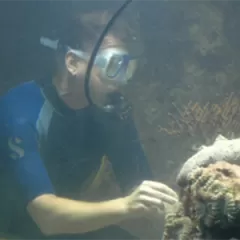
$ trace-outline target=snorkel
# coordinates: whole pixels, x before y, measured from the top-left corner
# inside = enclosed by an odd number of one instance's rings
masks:
[[[90,94],[89,81],[90,83],[90,77],[94,62],[100,47],[104,39],[104,38],[116,20],[124,10],[132,1],[133,0],[126,0],[123,4],[115,13],[109,21],[99,38],[94,48],[89,61],[86,72],[85,77],[84,85],[86,97],[89,103],[89,104],[93,104]],[[125,98],[119,93],[120,94],[113,93],[113,94],[109,96],[110,103],[103,107],[103,109],[107,112],[113,113],[120,117],[121,118],[125,118],[129,115],[128,114],[132,108]]]

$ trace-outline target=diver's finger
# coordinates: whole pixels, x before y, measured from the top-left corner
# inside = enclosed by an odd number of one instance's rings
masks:
[[[176,192],[166,185],[162,183],[158,182],[150,181],[146,181],[144,182],[147,186],[148,185],[153,188],[161,192],[163,192],[167,194],[167,195],[171,195],[173,197],[178,199],[178,196]]]
[[[170,195],[164,193],[155,189],[150,187],[151,186],[146,186],[140,189],[140,194],[143,194],[148,196],[151,197],[158,199],[159,199],[164,202],[171,204],[173,204],[177,202],[178,200],[177,198]]]
[[[163,203],[160,199],[144,195],[140,196],[139,200],[141,205],[142,203],[146,208],[150,209],[151,208],[157,208],[162,209],[164,208],[164,204]]]

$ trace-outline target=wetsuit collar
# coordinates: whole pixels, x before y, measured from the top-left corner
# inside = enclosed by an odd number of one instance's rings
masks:
[[[58,95],[56,90],[53,84],[43,84],[45,85],[41,85],[41,90],[44,97],[52,106],[55,111],[59,114],[66,117],[77,117],[81,115],[87,111],[91,111],[89,110],[92,109],[92,106],[89,106],[79,110],[74,110],[70,108],[62,101]]]

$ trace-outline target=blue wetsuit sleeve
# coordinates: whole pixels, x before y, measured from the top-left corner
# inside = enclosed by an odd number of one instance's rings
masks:
[[[111,133],[109,145],[108,152],[107,154],[112,164],[114,172],[119,183],[121,187],[125,192],[132,188],[137,186],[139,184],[144,180],[153,180],[153,175],[151,170],[147,159],[144,152],[139,138],[138,133],[133,120],[129,119],[125,120],[118,121],[112,130]]]
[[[10,172],[20,188],[21,192],[23,196],[23,199],[26,204],[38,196],[48,193],[53,193],[54,191],[46,169],[40,157],[38,149],[38,144],[36,132],[33,126],[32,126],[25,121],[20,119],[12,121],[9,121],[5,130],[6,144],[7,168]]]

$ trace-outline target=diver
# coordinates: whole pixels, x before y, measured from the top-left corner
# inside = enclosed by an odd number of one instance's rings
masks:
[[[84,77],[90,54],[99,33],[105,24],[104,20],[109,13],[105,11],[97,11],[88,15],[83,14],[73,18],[58,36],[58,41],[52,41],[42,38],[42,44],[53,49],[55,57],[55,62],[52,74],[39,81],[28,81],[11,89],[0,99],[0,120],[1,184],[0,219],[1,228],[6,227],[2,230],[23,238],[34,238],[78,235],[77,238],[104,239],[129,239],[135,237],[120,229],[117,225],[122,221],[146,216],[157,210],[164,212],[164,204],[174,204],[177,200],[177,195],[172,189],[162,183],[155,181],[142,148],[130,109],[124,118],[118,117],[103,109],[108,101],[109,97],[117,95],[120,88],[126,85],[137,69],[137,61],[131,57],[125,41],[128,32],[126,24],[120,24],[108,33],[103,42],[94,64],[90,80],[90,94],[95,104],[89,105],[85,95],[84,82]],[[94,201],[85,200],[84,193],[97,178],[106,157],[111,164],[118,183],[122,191],[122,195],[116,198]]]

